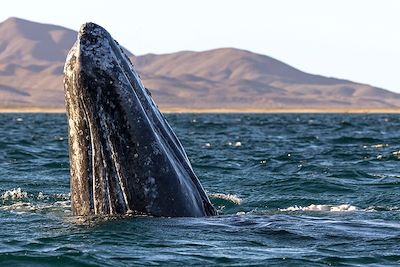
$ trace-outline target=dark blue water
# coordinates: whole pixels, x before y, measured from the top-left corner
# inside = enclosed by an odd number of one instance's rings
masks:
[[[221,216],[209,218],[134,218],[78,221],[71,215],[69,197],[69,168],[66,119],[64,114],[0,114],[0,266],[100,266],[153,265],[226,265],[359,266],[400,265],[400,115],[276,114],[197,114],[167,115],[168,119],[185,147],[195,170]]]

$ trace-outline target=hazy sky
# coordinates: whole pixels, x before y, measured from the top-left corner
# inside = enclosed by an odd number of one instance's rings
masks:
[[[229,0],[144,0],[140,1],[98,0],[94,1],[76,0],[12,0],[3,2],[0,11],[0,21],[13,16],[35,21],[60,25],[77,30],[82,22],[92,21],[104,26],[123,45],[135,54],[176,52],[182,50],[193,50],[198,51],[222,47],[235,47],[271,56],[306,72],[347,79],[370,84],[387,89],[400,92],[400,0],[259,0],[245,0],[241,1]]]

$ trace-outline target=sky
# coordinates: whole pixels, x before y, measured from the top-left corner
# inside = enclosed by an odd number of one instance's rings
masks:
[[[39,22],[54,24],[77,30],[82,23],[90,21],[97,23],[104,27],[124,46],[136,55],[151,53],[161,54],[185,50],[200,51],[223,47],[234,47],[273,57],[303,71],[326,76],[346,79],[400,92],[400,0],[172,0],[86,0],[10,0],[3,2],[0,11],[0,22],[12,16]]]

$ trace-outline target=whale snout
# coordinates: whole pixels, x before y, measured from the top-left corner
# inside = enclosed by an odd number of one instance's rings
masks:
[[[76,42],[69,52],[64,69],[64,84],[68,121],[70,154],[71,194],[72,211],[76,215],[90,215],[127,214],[134,213],[173,217],[180,216],[198,216],[215,215],[216,213],[194,172],[183,148],[168,123],[155,104],[129,59],[118,44],[104,28],[93,23],[87,23],[81,26]]]

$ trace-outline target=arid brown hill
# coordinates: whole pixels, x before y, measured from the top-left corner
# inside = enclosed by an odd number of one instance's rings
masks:
[[[305,73],[270,57],[232,48],[223,48],[202,52],[180,52],[162,55],[150,54],[136,57],[129,54],[140,74],[146,87],[150,89],[154,97],[161,108],[272,108],[387,108],[400,107],[400,95],[389,91],[345,80],[331,78]],[[66,55],[76,38],[76,32],[59,26],[37,23],[16,18],[10,18],[0,24],[0,107],[64,107],[62,79],[62,70]]]

